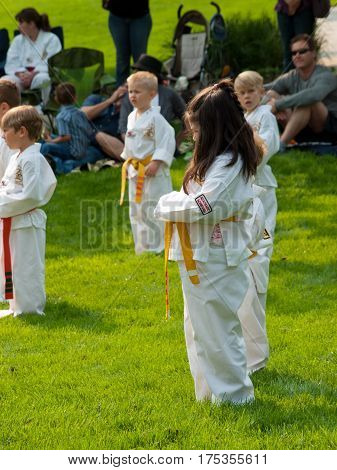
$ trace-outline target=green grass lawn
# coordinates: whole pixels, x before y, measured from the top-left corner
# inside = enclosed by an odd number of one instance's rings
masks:
[[[47,210],[49,219],[47,242],[47,286],[48,300],[45,317],[28,316],[1,320],[0,329],[1,366],[0,371],[0,449],[125,449],[130,448],[171,449],[333,449],[336,444],[336,262],[337,159],[293,152],[287,156],[274,156],[273,167],[279,182],[278,196],[279,208],[275,249],[271,270],[267,320],[271,349],[270,361],[266,369],[253,375],[257,401],[253,404],[239,407],[224,405],[218,408],[206,403],[196,403],[184,345],[181,290],[176,265],[171,265],[171,289],[172,319],[165,321],[163,258],[155,255],[134,256],[126,208],[120,209],[118,205],[120,170],[113,169],[94,174],[72,174],[60,178],[56,193]],[[178,160],[172,169],[175,186],[180,184],[184,163]]]
[[[47,258],[47,304],[45,317],[4,318],[0,324],[0,449],[13,449],[331,449],[336,447],[336,295],[337,167],[335,158],[293,152],[288,155],[274,157],[272,165],[279,183],[278,196],[279,208],[275,247],[271,270],[267,320],[271,349],[270,361],[267,368],[253,376],[257,401],[251,405],[236,407],[228,404],[218,407],[196,402],[184,344],[181,289],[176,265],[171,266],[171,303],[173,318],[165,322],[163,259],[160,255],[134,256],[126,207],[118,208],[120,171],[115,169],[95,174],[82,173],[60,177],[56,193],[48,207]],[[48,10],[53,24],[64,24],[66,46],[83,45],[104,50],[109,69],[114,63],[113,45],[107,29],[107,15],[100,7],[101,1],[48,2],[35,0],[34,5],[42,12]],[[175,23],[175,12],[180,1],[151,1],[154,24],[148,52],[163,59],[170,55],[169,43]],[[224,14],[249,10],[256,16],[264,10],[272,14],[273,0],[225,2],[223,9]],[[172,172],[176,188],[181,182],[185,162],[179,161],[174,164]],[[184,5],[200,9],[209,17],[213,11],[207,2],[190,0]],[[17,0],[6,7],[13,13],[28,4],[22,0]],[[2,25],[14,29],[14,22],[3,10]]]

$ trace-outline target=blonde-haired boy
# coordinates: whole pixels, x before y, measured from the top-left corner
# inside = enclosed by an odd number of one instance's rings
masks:
[[[275,190],[277,183],[271,168],[267,163],[272,156],[279,150],[280,140],[278,126],[275,116],[271,113],[271,109],[269,105],[262,105],[261,100],[264,94],[263,79],[261,75],[254,71],[246,71],[239,74],[235,80],[234,85],[235,90],[241,105],[245,112],[245,116],[247,121],[263,140],[267,146],[267,151],[258,167],[255,180],[256,184],[264,188],[265,191],[261,198],[265,212],[266,220],[266,227],[269,233],[273,236],[275,230],[277,209],[277,203]]]
[[[0,318],[10,314],[15,316],[25,313],[34,313],[43,314],[45,303],[45,288],[44,284],[46,215],[39,207],[45,205],[51,198],[56,186],[56,179],[50,166],[39,150],[35,143],[41,136],[42,120],[35,108],[28,106],[19,106],[10,110],[2,117],[1,126],[7,146],[16,151],[11,157],[0,184],[0,218],[2,218],[0,252],[1,265],[0,270],[0,280],[5,299],[9,301],[9,310],[5,310],[0,313]]]
[[[266,330],[265,316],[267,293],[269,278],[269,268],[273,247],[272,241],[276,224],[277,202],[275,189],[277,184],[271,168],[267,163],[272,156],[279,150],[280,140],[277,122],[275,117],[271,112],[270,106],[261,104],[261,100],[264,94],[263,79],[261,75],[254,71],[246,71],[239,74],[235,80],[234,87],[241,105],[244,110],[246,119],[253,129],[263,140],[267,150],[257,169],[255,182],[257,186],[255,190],[257,196],[254,201],[253,218],[247,221],[252,233],[251,247],[253,254],[249,261],[251,276],[250,286],[245,299],[238,312],[244,333],[247,355],[247,365],[250,372],[263,368],[267,362],[269,354],[268,340]],[[257,215],[259,203],[261,199],[264,213],[264,225],[267,230],[262,238],[253,235],[255,230],[256,220],[263,216]]]
[[[139,254],[145,251],[160,252],[164,249],[164,223],[153,218],[154,209],[160,197],[172,190],[171,178],[169,169],[171,165],[175,149],[175,137],[174,130],[160,113],[160,108],[151,106],[151,101],[157,95],[158,82],[157,77],[151,73],[140,71],[128,77],[128,91],[130,101],[134,107],[128,118],[128,124],[124,149],[121,155],[125,162],[122,169],[122,185],[121,204],[123,203],[126,173],[128,173],[129,185],[129,213],[136,253]]]

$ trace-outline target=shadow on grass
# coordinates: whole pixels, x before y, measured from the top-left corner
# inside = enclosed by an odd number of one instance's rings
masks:
[[[337,395],[335,389],[329,384],[307,380],[295,375],[280,372],[266,368],[262,371],[256,373],[251,377],[255,387],[256,399],[252,404],[237,406],[225,403],[219,407],[212,407],[210,413],[217,422],[228,418],[227,414],[229,410],[235,413],[237,417],[243,413],[248,414],[250,418],[250,426],[256,431],[260,430],[265,433],[272,432],[279,432],[278,428],[282,428],[294,425],[302,429],[311,429],[315,430],[324,429],[335,431],[336,427],[337,411],[335,406]],[[263,395],[267,389],[268,396]]]
[[[275,427],[283,427],[286,425],[298,425],[303,426],[318,430],[320,427],[331,430],[336,430],[337,410],[335,406],[337,396],[335,388],[328,384],[323,382],[314,382],[295,375],[275,371],[267,369],[253,375],[253,381],[257,390],[261,390],[268,389],[268,395],[272,395],[273,399],[258,398],[251,408],[254,416],[254,423],[258,424],[260,429],[263,431],[273,430],[275,433]]]
[[[49,297],[45,310],[46,314],[45,316],[30,314],[23,315],[17,318],[17,320],[25,324],[45,329],[69,329],[84,330],[96,333],[112,333],[116,330],[117,325],[110,317],[108,322],[101,312],[87,309],[83,309],[64,301],[60,301]]]

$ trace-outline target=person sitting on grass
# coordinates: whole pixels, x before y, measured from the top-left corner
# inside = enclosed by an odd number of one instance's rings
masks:
[[[6,143],[9,148],[16,151],[11,157],[0,185],[0,212],[2,235],[2,242],[0,246],[0,275],[1,289],[3,296],[9,303],[9,309],[0,311],[0,318],[11,314],[15,316],[25,313],[35,313],[43,315],[46,300],[45,289],[45,251],[46,229],[46,214],[39,208],[48,203],[54,192],[56,185],[56,179],[50,166],[35,144],[41,135],[42,127],[42,120],[35,108],[31,106],[18,106],[8,111],[2,119],[1,126]]]
[[[106,158],[106,155],[115,160],[120,161],[120,155],[123,149],[123,144],[117,139],[105,133],[96,131],[87,118],[85,114],[75,106],[76,100],[76,89],[72,84],[67,82],[57,85],[55,92],[55,100],[62,106],[56,117],[56,120],[59,136],[51,136],[47,133],[45,133],[41,149],[43,155],[51,157],[56,161],[57,171],[62,173],[65,167],[61,162],[72,160],[74,165],[69,170],[87,163],[93,163],[99,159]]]
[[[306,34],[301,34],[291,39],[291,51],[294,69],[287,73],[282,75],[273,82],[265,86],[271,110],[276,116],[283,129],[281,139],[280,151],[284,151],[289,143],[294,139],[299,142],[308,141],[314,141],[337,142],[337,77],[329,68],[317,64],[317,55],[313,38]]]
[[[94,93],[90,95],[84,100],[80,109],[84,112],[89,120],[96,129],[117,138],[120,136],[118,129],[118,125],[120,113],[121,102],[123,97],[127,92],[127,88],[126,84],[115,89],[111,95],[112,96],[107,97],[99,93]]]

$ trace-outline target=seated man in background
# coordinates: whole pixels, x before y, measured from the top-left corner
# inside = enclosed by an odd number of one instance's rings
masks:
[[[158,80],[158,94],[153,99],[151,103],[152,106],[160,106],[160,112],[167,121],[171,123],[176,118],[182,121],[186,105],[184,101],[176,91],[169,87],[164,85],[164,78],[161,72],[162,68],[162,64],[158,59],[143,53],[135,64],[131,67],[136,71],[146,71],[154,74]],[[123,98],[120,111],[119,126],[119,131],[123,140],[124,140],[127,129],[127,123],[129,114],[134,110],[127,94]],[[185,137],[185,130],[183,128],[176,137],[177,148]]]
[[[74,165],[66,166],[68,171],[85,163],[92,163],[108,155],[115,160],[120,161],[120,155],[123,149],[123,143],[117,139],[109,135],[102,132],[97,132],[92,126],[84,113],[75,106],[76,98],[76,91],[74,86],[70,83],[61,83],[56,87],[55,94],[56,101],[61,105],[60,110],[56,117],[56,121],[59,135],[55,136],[45,135],[41,148],[41,153],[45,156],[53,158],[56,163],[57,172],[67,172],[61,162],[72,160]]]
[[[284,151],[288,143],[295,138],[299,140],[316,140],[333,142],[337,141],[337,76],[332,73],[329,68],[316,64],[317,56],[313,40],[308,34],[302,34],[293,38],[291,42],[291,51],[293,63],[295,68],[266,86],[267,91],[268,103],[271,107],[271,111],[276,115],[279,122],[284,129],[281,135],[280,151]]]
[[[100,94],[92,94],[85,99],[81,107],[81,111],[83,111],[96,130],[104,132],[114,137],[118,137],[118,124],[121,101],[127,90],[127,86],[124,85],[117,88],[110,97],[106,97]]]

